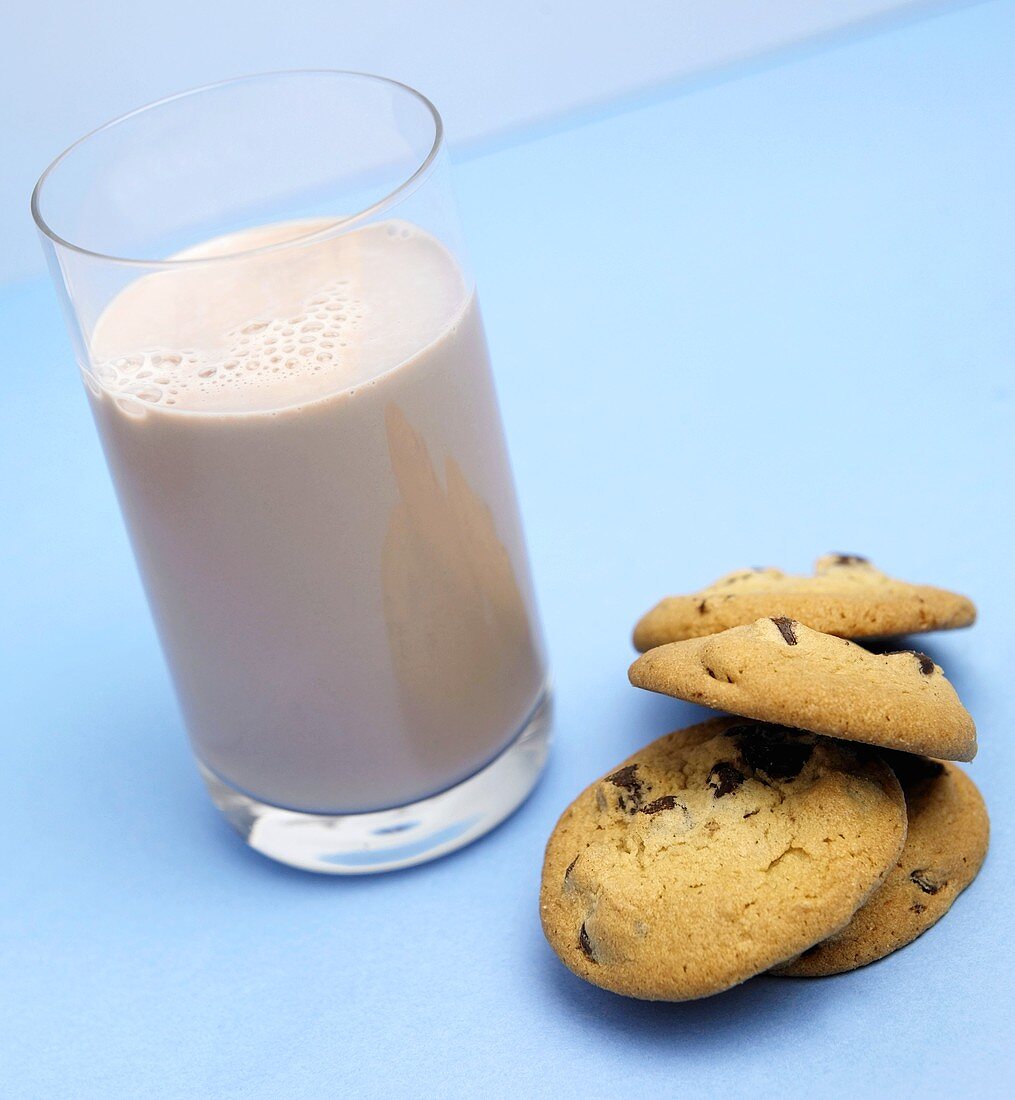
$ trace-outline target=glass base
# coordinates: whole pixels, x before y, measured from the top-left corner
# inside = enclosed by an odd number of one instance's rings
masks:
[[[275,860],[305,870],[331,874],[353,875],[400,869],[437,858],[476,840],[511,814],[531,792],[544,767],[550,741],[552,701],[549,689],[545,689],[521,732],[501,754],[479,772],[454,787],[416,803],[380,811],[345,815],[327,815],[298,812],[263,803],[233,788],[198,762],[214,803],[250,847]]]

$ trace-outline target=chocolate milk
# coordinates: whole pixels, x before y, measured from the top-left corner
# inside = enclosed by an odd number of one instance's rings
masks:
[[[144,276],[125,288],[104,311],[92,336],[93,364],[84,379],[191,739],[200,760],[226,782],[266,803],[318,813],[360,812],[401,805],[450,787],[483,767],[513,740],[543,693],[545,667],[519,518],[477,303],[449,251],[417,227],[393,221],[329,237],[324,223],[285,223],[219,238],[177,256],[196,261]]]

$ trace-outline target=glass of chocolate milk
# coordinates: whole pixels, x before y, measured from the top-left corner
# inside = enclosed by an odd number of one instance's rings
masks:
[[[492,828],[524,800],[543,769],[549,734],[547,668],[516,499],[473,281],[465,261],[451,196],[440,116],[424,97],[400,83],[362,74],[319,71],[274,73],[226,82],[164,100],[101,127],[62,153],[39,181],[32,204],[53,276],[60,287],[79,366],[200,771],[218,808],[251,847],[279,861],[321,872],[351,874],[405,867],[458,848]]]

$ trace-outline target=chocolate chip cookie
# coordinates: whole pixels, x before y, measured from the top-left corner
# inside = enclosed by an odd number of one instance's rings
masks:
[[[830,554],[817,560],[814,577],[792,575],[773,568],[743,570],[728,574],[695,594],[665,598],[639,621],[634,632],[634,645],[640,652],[670,642],[708,635],[764,617],[788,616],[824,633],[851,638],[886,636],[971,626],[977,616],[974,604],[965,597],[943,589],[896,580],[876,569],[866,558],[851,554]]]
[[[906,835],[905,801],[895,774],[872,749],[724,716],[667,735],[649,745],[581,793],[561,817],[547,844],[541,888],[541,918],[546,938],[565,964],[580,977],[604,988],[637,998],[680,1001],[714,994],[796,956],[844,927],[897,861]]]
[[[907,805],[908,835],[899,861],[869,900],[860,908],[844,930],[773,972],[788,976],[813,977],[839,973],[865,966],[912,942],[945,915],[960,892],[972,882],[984,860],[988,846],[989,822],[983,800],[972,780],[959,767],[921,757],[895,753],[885,755],[901,783]]]
[[[707,636],[663,645],[646,653],[633,663],[628,674],[633,685],[721,710],[841,738],[947,759],[971,760],[976,752],[976,726],[941,670],[928,656],[910,651],[877,655],[846,639],[821,633],[787,617],[774,617]]]

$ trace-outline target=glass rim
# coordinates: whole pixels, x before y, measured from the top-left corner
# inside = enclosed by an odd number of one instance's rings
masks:
[[[433,102],[416,89],[395,79],[359,70],[304,68],[268,70],[207,83],[156,99],[106,121],[90,130],[66,147],[45,169],[36,183],[31,196],[31,213],[37,228],[53,244],[86,257],[120,265],[168,269],[201,264],[213,264],[263,255],[293,247],[325,240],[350,226],[384,211],[412,192],[429,175],[444,144],[443,120]],[[64,238],[49,225],[41,211],[43,191],[46,183],[72,153],[91,139],[142,114],[177,101],[219,89],[274,77],[331,76],[352,77],[384,84],[407,93],[421,104],[429,113],[434,125],[434,136],[429,150],[413,171],[394,188],[369,205],[349,215],[338,218],[326,227],[275,243],[225,254],[205,257],[149,259],[117,256],[86,248]]]

